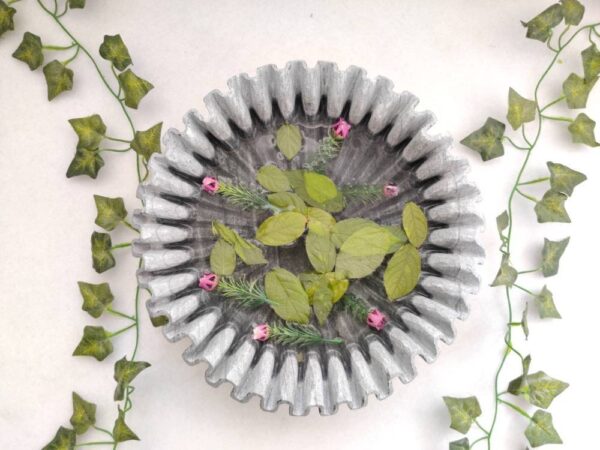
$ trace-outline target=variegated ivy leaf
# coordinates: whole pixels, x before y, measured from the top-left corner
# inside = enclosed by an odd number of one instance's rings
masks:
[[[236,255],[234,247],[223,239],[219,239],[212,249],[210,255],[210,267],[213,272],[219,275],[232,275],[236,266]]]
[[[585,7],[577,0],[560,0],[562,5],[563,13],[564,18],[567,25],[579,25],[583,17],[585,11]]]
[[[269,203],[283,210],[294,210],[303,214],[305,214],[307,210],[306,204],[297,194],[290,192],[278,192],[267,195],[267,199]]]
[[[553,295],[550,290],[549,291],[545,285],[542,290],[535,298],[536,304],[540,318],[544,319],[549,318],[561,319],[561,316],[556,307],[553,299]]]
[[[44,58],[42,48],[42,43],[40,37],[30,32],[25,32],[21,43],[12,55],[16,59],[26,63],[32,71],[37,69],[43,64]]]
[[[97,177],[98,173],[103,166],[104,162],[97,149],[78,148],[73,159],[70,164],[67,170],[66,177],[70,178],[75,176],[86,175],[94,179]]]
[[[338,196],[339,194],[338,190],[334,182],[327,176],[314,172],[304,172],[304,184],[308,195],[315,201],[322,204],[332,200]]]
[[[68,0],[69,2],[69,7],[72,9],[80,9],[84,8],[86,4],[86,0]]]
[[[112,243],[110,235],[106,233],[93,232],[91,238],[92,260],[94,269],[99,273],[104,272],[115,266],[115,260],[111,252]]]
[[[595,147],[599,145],[595,138],[595,134],[594,131],[596,123],[584,113],[580,113],[575,119],[574,121],[569,124],[568,129],[574,143],[581,143],[591,147]]]
[[[466,434],[477,417],[479,417],[482,413],[479,403],[476,397],[472,396],[472,397],[463,398],[443,397],[443,399],[449,411],[451,419],[451,428],[463,434]]]
[[[74,450],[76,442],[76,434],[74,430],[66,428],[61,426],[57,431],[54,437],[42,450]],[[0,3],[0,10],[1,8],[1,2]]]
[[[74,429],[76,434],[80,435],[84,433],[92,426],[96,423],[96,405],[85,400],[74,391],[72,394],[73,411],[70,422]]]
[[[503,137],[504,137],[505,125],[497,120],[490,117],[486,121],[484,126],[464,138],[460,143],[464,145],[480,154],[483,161],[487,161],[494,158],[504,155],[504,147],[502,141]]]
[[[563,92],[566,98],[567,106],[571,109],[585,108],[589,94],[599,78],[597,76],[588,80],[580,77],[576,74],[572,72],[563,84]]]
[[[87,312],[93,317],[96,318],[100,317],[108,306],[113,302],[114,298],[108,283],[94,284],[79,281],[78,283],[79,289],[83,299],[82,309]]]
[[[532,19],[528,22],[522,22],[523,26],[527,28],[527,32],[526,37],[532,39],[538,40],[545,43],[551,35],[553,28],[560,24],[563,18],[563,7],[559,4],[554,4]]]
[[[125,219],[127,215],[127,211],[125,208],[123,199],[119,197],[115,198],[104,197],[98,195],[94,195],[94,198],[97,210],[97,216],[95,220],[96,224],[108,231],[111,231]]]
[[[453,441],[449,443],[449,450],[469,450],[470,448],[469,438],[464,438],[459,440]]]
[[[69,122],[78,137],[77,148],[97,149],[104,138],[107,128],[100,115],[95,114],[89,116],[70,119]]]
[[[103,327],[89,326],[84,327],[84,333],[82,338],[73,353],[73,356],[91,356],[100,361],[104,360],[113,350],[113,346],[110,340],[110,335]]]
[[[305,231],[307,219],[304,215],[297,212],[287,211],[268,218],[259,225],[256,234],[256,239],[265,245],[272,246],[279,246],[289,244],[293,242],[301,236]]]
[[[73,71],[57,60],[54,60],[44,66],[43,71],[47,85],[47,96],[49,101],[51,101],[63,92],[71,90],[73,86]]]
[[[528,313],[529,303],[526,303],[525,307],[522,314],[521,326],[526,339],[527,340],[529,336],[528,315]]]
[[[289,191],[291,188],[289,181],[284,172],[276,166],[270,164],[261,167],[258,171],[256,177],[257,182],[265,189],[270,192],[276,193],[281,192]]]
[[[491,286],[512,286],[516,280],[518,276],[517,270],[512,267],[506,255],[502,260],[500,268]]]
[[[566,238],[559,241],[552,241],[545,238],[542,253],[542,265],[541,267],[544,277],[548,277],[558,274],[559,262],[569,242],[570,238]]]
[[[124,399],[125,390],[137,375],[139,375],[142,371],[151,366],[149,363],[141,361],[128,361],[126,357],[124,357],[115,363],[114,370],[114,378],[117,383],[117,386],[114,395],[114,401],[120,401]]]
[[[302,135],[299,127],[292,124],[284,124],[277,129],[276,136],[276,145],[283,155],[289,160],[293,159],[301,149],[302,143]]]
[[[126,69],[132,62],[129,52],[120,35],[118,34],[113,36],[105,35],[103,42],[99,48],[99,52],[102,58],[111,62],[117,70],[122,71]]]
[[[524,124],[535,120],[536,110],[536,102],[525,98],[520,95],[511,87],[509,90],[507,119],[512,128],[516,130]]]
[[[600,52],[595,44],[593,44],[581,52],[582,60],[584,71],[584,76],[585,80],[591,80],[597,77],[600,73]]]
[[[546,409],[549,408],[553,400],[565,390],[569,387],[569,384],[560,380],[552,378],[543,371],[540,371],[535,373],[518,377],[510,382],[507,391],[514,395],[523,397],[531,405]]]
[[[501,234],[509,225],[509,217],[507,212],[505,209],[498,217],[497,215],[496,221],[498,232]]]
[[[161,122],[144,131],[137,131],[134,138],[131,142],[131,147],[134,151],[145,159],[148,162],[152,154],[161,152],[161,147],[160,141],[162,126],[162,122]]]
[[[4,1],[0,1],[0,37],[6,32],[10,30],[14,30],[14,21],[13,17],[16,13],[16,9],[13,8],[7,5]]]
[[[568,223],[572,222],[564,206],[564,202],[568,198],[566,194],[549,189],[544,195],[541,201],[536,204],[534,209],[536,213],[538,222],[541,223],[551,222]]]
[[[550,182],[551,188],[555,191],[564,193],[571,196],[575,187],[587,179],[586,175],[559,163],[547,162],[547,165],[550,172]]]
[[[417,285],[421,274],[421,258],[418,250],[411,244],[405,244],[392,256],[387,265],[383,278],[385,290],[388,297],[391,301],[396,301],[401,298],[412,292]]]
[[[139,440],[138,436],[133,432],[125,422],[125,415],[124,411],[119,408],[118,411],[118,417],[115,422],[112,433],[114,441],[118,443],[127,441],[132,440]]]
[[[151,83],[137,76],[130,68],[118,75],[120,85],[125,95],[124,102],[129,108],[137,109],[140,102],[146,95],[146,94],[155,87]]]
[[[532,447],[537,447],[548,444],[562,444],[562,441],[559,435],[553,426],[551,414],[541,410],[537,410],[534,414],[530,423],[525,431],[525,435]]]
[[[265,291],[270,301],[271,299],[271,305],[276,314],[284,320],[291,321],[303,324],[309,324],[310,308],[308,296],[297,276],[286,270],[281,268],[276,268],[265,274]]]
[[[418,249],[424,242],[428,233],[428,224],[427,219],[422,209],[414,202],[408,202],[404,207],[402,213],[402,226],[410,243]]]

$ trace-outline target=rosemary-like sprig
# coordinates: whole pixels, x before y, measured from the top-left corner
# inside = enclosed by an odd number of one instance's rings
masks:
[[[343,339],[339,338],[330,339],[322,337],[320,334],[315,328],[309,325],[291,324],[285,325],[273,325],[268,328],[270,328],[269,339],[270,339],[277,343],[287,345],[294,345],[298,347],[302,347],[310,345],[325,344],[330,344],[339,345],[344,343]]]
[[[383,189],[381,186],[373,185],[346,185],[339,188],[348,202],[365,205],[381,200],[383,196]]]
[[[256,281],[251,282],[243,278],[224,277],[219,282],[217,291],[227,298],[234,300],[243,306],[250,308],[254,308],[266,305],[270,305],[271,303],[266,294],[263,287]]]
[[[362,300],[353,294],[348,293],[343,296],[340,302],[338,302],[340,308],[349,313],[357,322],[362,323],[366,322],[369,313],[369,309],[367,308]]]
[[[335,137],[331,134],[322,139],[321,143],[317,151],[308,162],[304,163],[303,168],[307,170],[321,173],[325,172],[325,170],[327,163],[336,157],[341,149],[343,140]]]
[[[231,204],[244,210],[253,209],[266,209],[273,210],[274,206],[270,204],[265,196],[261,193],[246,186],[230,184],[229,183],[221,182],[217,191],[217,193],[221,195]]]

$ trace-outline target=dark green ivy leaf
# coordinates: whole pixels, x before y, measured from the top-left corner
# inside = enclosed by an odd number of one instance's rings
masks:
[[[517,270],[513,268],[507,258],[504,256],[499,270],[491,286],[512,286],[516,280],[518,276]]]
[[[571,196],[575,187],[587,179],[587,177],[582,173],[574,170],[564,165],[547,161],[547,165],[551,175],[550,178],[550,182],[551,188],[555,191],[564,193]]]
[[[595,44],[593,44],[581,52],[585,80],[590,80],[596,78],[600,73],[600,52]]]
[[[97,177],[98,173],[103,166],[104,162],[97,149],[90,150],[85,148],[78,148],[73,159],[68,168],[66,175],[69,178],[82,175],[87,175],[94,179]]]
[[[544,319],[551,318],[560,319],[561,315],[556,308],[553,298],[553,294],[544,286],[542,290],[535,298],[536,304],[540,318]]]
[[[551,377],[542,371],[518,377],[510,382],[507,391],[514,395],[523,397],[529,403],[534,406],[540,407],[545,409],[549,408],[553,400],[565,390],[569,387],[569,384],[560,380]]]
[[[464,138],[460,143],[481,154],[482,161],[486,161],[504,155],[504,147],[502,141],[505,129],[505,125],[497,120],[492,118],[488,118],[485,123],[484,126]]]
[[[51,442],[44,446],[42,450],[74,450],[76,442],[76,434],[74,430],[62,427],[60,427]]]
[[[580,77],[572,72],[563,84],[563,92],[566,98],[567,106],[571,109],[578,109],[586,107],[588,96],[598,79],[597,76],[588,80]]]
[[[78,140],[77,148],[83,148],[94,149],[98,148],[105,135],[107,128],[102,119],[98,114],[88,116],[70,119],[69,122],[77,135],[79,139]]]
[[[525,432],[525,434],[531,446],[535,448],[547,444],[562,444],[562,440],[553,426],[551,414],[541,410],[537,410],[534,414],[530,423]]]
[[[80,435],[86,432],[89,428],[89,427],[94,425],[96,421],[96,405],[85,400],[75,392],[72,392],[73,411],[70,422],[74,429],[76,434]]]
[[[164,316],[160,315],[162,316],[151,317],[150,320],[153,326],[156,327],[160,327],[165,325],[169,323],[168,317]]]
[[[112,342],[110,340],[110,335],[103,327],[87,326],[84,329],[84,333],[82,338],[73,353],[73,356],[91,356],[100,361],[104,360],[113,350]]]
[[[14,22],[13,17],[16,13],[16,9],[8,6],[5,2],[0,0],[0,37],[6,32],[10,30],[14,30]]]
[[[544,195],[541,201],[538,202],[534,208],[536,213],[538,222],[541,223],[551,222],[568,223],[572,222],[564,206],[564,202],[568,198],[566,194],[549,189]]]
[[[47,85],[47,93],[49,102],[63,92],[71,90],[73,86],[73,71],[57,60],[54,60],[44,66],[43,71]]]
[[[125,219],[127,215],[127,211],[125,208],[123,198],[112,198],[94,195],[94,198],[97,210],[97,215],[95,223],[106,230],[111,231]]]
[[[542,267],[541,267],[544,277],[548,277],[558,274],[559,262],[569,242],[570,238],[566,238],[559,241],[552,241],[545,238],[544,241],[544,245],[542,253]]]
[[[117,386],[114,395],[114,401],[120,401],[124,399],[124,394],[126,389],[134,378],[146,368],[150,367],[150,363],[139,361],[127,361],[126,357],[124,357],[115,363],[114,372],[114,378],[117,382]]]
[[[114,298],[108,283],[94,284],[79,281],[78,283],[79,289],[83,299],[82,309],[90,314],[92,317],[97,318],[101,316],[106,308],[113,302]]]
[[[69,7],[72,9],[81,9],[85,7],[86,1],[87,0],[68,0],[69,2]]]
[[[520,95],[511,87],[509,90],[509,95],[508,100],[509,104],[508,108],[507,119],[512,128],[516,130],[524,124],[535,120],[536,108],[536,102],[525,98]]]
[[[481,409],[476,397],[472,396],[472,397],[463,398],[443,397],[443,399],[449,411],[451,418],[451,428],[463,434],[467,433],[475,419],[481,415]]]
[[[144,131],[137,131],[134,138],[131,142],[131,148],[148,162],[153,153],[160,153],[161,149],[160,139],[162,127],[162,122],[161,122]]]
[[[120,84],[124,92],[125,96],[124,102],[129,108],[137,109],[140,102],[145,95],[155,87],[149,82],[139,77],[128,68],[126,71],[119,74],[118,76]]]
[[[563,18],[563,7],[559,4],[554,4],[532,19],[528,22],[522,22],[523,26],[527,28],[527,32],[526,37],[532,39],[538,40],[545,43],[552,34],[552,29],[558,25],[559,25]]]
[[[595,138],[594,130],[595,128],[596,122],[591,119],[584,113],[580,113],[572,123],[567,127],[571,135],[573,143],[581,143],[591,147],[595,147],[599,145]]]
[[[577,0],[560,0],[562,5],[563,15],[565,19],[565,23],[568,25],[578,25],[581,21],[583,17],[585,11],[585,7]]]
[[[111,252],[112,243],[110,235],[106,233],[93,232],[91,238],[91,243],[93,266],[97,273],[101,273],[115,266],[115,260]]]
[[[115,442],[124,442],[130,440],[139,440],[138,436],[127,426],[124,419],[125,413],[119,408],[118,418],[116,420],[113,429],[113,437]]]
[[[30,70],[34,70],[38,68],[43,64],[44,58],[42,50],[42,43],[40,37],[30,32],[25,32],[21,43],[11,56],[25,63],[29,66]]]
[[[104,36],[104,40],[99,49],[99,52],[102,58],[111,62],[115,68],[121,71],[125,70],[132,62],[129,52],[120,35],[118,34],[113,36],[107,35]]]
[[[457,440],[449,443],[449,450],[469,450],[470,448],[470,444],[468,438],[462,438],[464,439]]]

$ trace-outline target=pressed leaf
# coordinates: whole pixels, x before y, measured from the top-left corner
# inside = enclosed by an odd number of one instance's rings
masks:
[[[338,195],[338,191],[334,182],[327,176],[314,172],[304,172],[304,185],[309,196],[318,203],[325,203],[337,197]]]
[[[339,249],[345,241],[353,234],[357,231],[364,227],[372,225],[377,225],[372,220],[360,218],[350,218],[338,222],[333,226],[332,231],[331,239],[334,244]]]
[[[568,198],[566,194],[549,189],[544,195],[541,201],[536,204],[534,209],[536,213],[538,222],[541,223],[551,222],[568,223],[572,222],[564,206],[564,202]]]
[[[600,73],[600,52],[595,44],[593,44],[581,52],[582,60],[584,71],[584,76],[585,80],[591,80],[597,77]]]
[[[69,2],[69,8],[74,9],[80,9],[84,8],[86,4],[86,0],[68,0]]]
[[[14,21],[13,17],[16,13],[16,9],[13,8],[7,5],[4,1],[0,1],[0,37],[6,32],[10,30],[14,30]]]
[[[562,6],[563,14],[565,21],[566,25],[579,25],[583,17],[585,11],[585,7],[577,0],[560,0]]]
[[[571,109],[585,108],[586,106],[588,97],[598,78],[597,76],[588,80],[580,77],[576,74],[572,72],[563,84],[563,92],[566,98],[567,106]]]
[[[138,436],[133,432],[125,422],[125,413],[119,408],[118,418],[116,420],[113,429],[113,438],[116,443],[132,440],[139,440]]]
[[[82,338],[73,353],[74,356],[91,356],[100,361],[104,360],[114,349],[110,340],[110,336],[103,327],[87,326],[84,329],[84,333]]]
[[[113,302],[114,298],[108,283],[93,284],[79,281],[78,284],[81,295],[83,299],[82,309],[87,312],[93,317],[96,318],[100,317],[108,306]]]
[[[315,222],[320,222],[329,232],[336,223],[335,218],[329,213],[319,208],[313,207],[309,207],[306,212],[307,217],[308,221],[308,225]]]
[[[333,296],[332,297],[332,302],[335,303],[339,301],[343,296],[346,292],[349,286],[349,280],[344,278],[338,278],[335,273],[329,273],[324,275],[328,279],[329,287],[332,291]]]
[[[406,244],[397,251],[388,262],[384,275],[384,285],[388,298],[393,301],[398,300],[414,290],[419,280],[421,272],[421,258],[417,249],[412,244]]]
[[[144,131],[136,131],[134,138],[131,142],[131,147],[135,152],[141,156],[148,162],[152,154],[161,152],[161,148],[160,140],[162,127],[162,122],[161,122]]]
[[[573,122],[569,124],[568,129],[574,143],[581,143],[591,147],[595,147],[599,145],[595,138],[595,133],[594,133],[596,122],[583,113],[580,113]]]
[[[314,222],[309,224],[309,230],[305,242],[306,253],[311,264],[317,272],[322,273],[331,272],[335,266],[336,258],[336,250],[334,245],[329,238],[330,233],[321,222]]]
[[[387,225],[382,227],[392,234],[396,239],[397,237],[397,242],[393,243],[388,249],[388,253],[395,253],[402,246],[408,242],[408,238],[403,228],[399,226],[391,226]]]
[[[507,212],[505,209],[498,217],[497,215],[496,221],[498,232],[501,234],[509,225],[509,217]]]
[[[546,409],[549,408],[553,400],[565,390],[569,387],[569,384],[560,380],[552,378],[543,371],[538,372],[518,377],[510,382],[507,391],[514,395],[523,397],[531,405]]]
[[[319,284],[316,289],[312,297],[312,305],[319,324],[324,325],[325,324],[333,306],[333,293],[327,284],[326,279],[324,284]]]
[[[126,357],[124,357],[115,363],[114,370],[114,378],[117,383],[117,386],[114,395],[114,401],[120,401],[124,399],[125,390],[132,381],[144,370],[151,366],[149,363],[141,361],[128,361]]]
[[[553,426],[551,414],[541,410],[537,410],[534,414],[525,432],[525,435],[531,446],[535,448],[547,444],[562,444],[562,440]]]
[[[120,86],[122,87],[125,97],[124,102],[129,108],[137,109],[140,102],[150,90],[151,90],[155,87],[149,82],[139,77],[130,70],[132,69],[128,69],[118,75]]]
[[[544,241],[544,246],[542,252],[542,267],[541,267],[544,277],[548,277],[558,274],[559,262],[569,242],[570,238],[566,238],[559,241],[552,241],[545,238]]]
[[[527,27],[527,32],[526,37],[532,39],[538,40],[545,43],[552,34],[552,29],[558,25],[559,25],[563,18],[563,7],[559,4],[554,4],[546,9],[541,13],[526,23],[522,22],[523,26]]]
[[[291,192],[279,192],[267,195],[267,200],[273,205],[281,209],[288,210],[294,210],[301,213],[305,213],[307,209],[305,202],[296,194]]]
[[[75,392],[72,392],[73,412],[70,421],[76,434],[80,435],[86,432],[89,428],[89,427],[94,425],[96,421],[96,405],[85,400]]]
[[[510,88],[508,100],[509,104],[508,109],[507,119],[512,128],[516,130],[524,124],[535,120],[536,110],[536,105],[535,101],[527,99],[518,94],[513,88]]]
[[[278,316],[285,320],[305,324],[309,322],[310,309],[308,295],[304,290],[300,281],[293,273],[281,268],[276,268],[265,274],[265,291],[273,309]]]
[[[475,419],[481,415],[481,409],[478,401],[476,397],[459,398],[447,397],[443,397],[445,403],[450,414],[451,420],[451,428],[465,435],[469,430]]]
[[[575,187],[587,179],[587,177],[582,173],[574,170],[564,165],[547,161],[547,165],[551,175],[550,178],[550,182],[551,188],[555,191],[564,193],[571,196]]]
[[[487,161],[494,158],[502,156],[504,153],[504,147],[502,141],[504,136],[505,126],[503,123],[490,117],[486,121],[484,126],[469,135],[460,142],[462,144],[479,153],[483,161]]]
[[[115,266],[115,260],[111,252],[112,243],[110,235],[106,233],[93,232],[91,238],[92,260],[94,269],[99,273],[104,272]]]
[[[241,237],[237,232],[217,221],[213,221],[212,225],[213,233],[221,238],[226,242],[233,245],[235,252],[246,265],[266,264],[267,262],[262,252],[262,250],[252,243]]]
[[[285,124],[278,128],[276,135],[276,145],[283,155],[289,160],[293,159],[300,150],[302,145],[302,137],[300,129],[298,126],[290,124]]]
[[[337,254],[335,270],[336,274],[341,277],[353,279],[363,278],[373,273],[382,263],[385,255],[381,254],[377,254],[368,256],[354,256],[342,251]]]
[[[297,239],[304,233],[307,219],[304,215],[297,212],[288,211],[290,212],[284,212],[268,218],[260,224],[256,233],[256,239],[268,246],[279,246],[289,244],[293,242]]]
[[[76,434],[74,430],[66,428],[61,426],[56,433],[54,437],[42,450],[74,450],[76,442]],[[0,11],[1,9],[1,2],[0,3]]]
[[[47,92],[48,100],[51,101],[63,92],[71,90],[73,85],[73,71],[57,60],[54,60],[44,66],[43,71],[47,85]]]
[[[111,231],[125,219],[127,215],[127,211],[125,208],[123,199],[119,197],[115,198],[104,197],[98,195],[94,195],[94,198],[97,210],[97,215],[95,223],[106,230]]]
[[[107,128],[102,119],[98,114],[95,114],[90,116],[70,119],[69,122],[74,130],[78,137],[78,141],[77,148],[81,148],[94,149],[98,148],[105,135]]]
[[[256,177],[257,182],[268,191],[276,193],[281,192],[289,191],[291,187],[287,177],[283,171],[274,165],[264,165],[258,171]]]
[[[345,199],[341,191],[338,190],[338,195],[334,198],[324,203],[320,203],[313,199],[307,192],[304,180],[304,171],[300,170],[292,170],[284,172],[286,175],[295,193],[303,199],[309,205],[334,213],[342,211],[345,206]]]
[[[462,438],[464,439],[457,440],[449,443],[449,450],[469,450],[470,448],[470,444],[468,438]]]
[[[104,162],[97,149],[90,150],[85,148],[78,148],[73,159],[70,164],[67,170],[66,177],[70,178],[75,176],[86,175],[94,179],[97,177],[98,173],[103,166]]]
[[[359,256],[384,255],[388,253],[390,247],[398,243],[399,239],[382,226],[376,225],[368,225],[358,230],[354,233],[341,245],[340,250],[348,255]]]
[[[232,275],[236,266],[236,253],[233,246],[222,239],[219,239],[212,249],[210,255],[210,267],[213,272],[220,275]]]
[[[407,237],[410,243],[417,248],[418,248],[422,245],[426,238],[428,233],[428,226],[427,219],[422,209],[414,202],[409,202],[403,207],[402,218],[402,224]]]
[[[535,298],[536,304],[540,318],[544,319],[551,318],[560,319],[561,316],[556,307],[554,301],[552,292],[544,286],[542,290]]]
[[[105,34],[103,42],[99,48],[99,52],[102,58],[111,62],[117,70],[122,71],[126,69],[132,62],[129,52],[120,35],[118,34],[113,36]]]
[[[25,32],[22,40],[17,49],[13,52],[12,56],[17,59],[25,63],[29,66],[30,70],[34,70],[38,68],[43,64],[44,58],[42,48],[42,43],[40,37],[30,32]]]
[[[500,268],[491,286],[512,286],[516,280],[518,276],[517,270],[512,267],[510,263],[506,257],[504,257],[501,264]]]

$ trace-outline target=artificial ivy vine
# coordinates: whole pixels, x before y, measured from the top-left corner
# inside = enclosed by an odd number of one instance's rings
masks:
[[[504,351],[494,378],[494,404],[489,425],[485,427],[480,421],[482,411],[476,397],[459,398],[443,397],[452,419],[450,427],[466,435],[474,423],[480,435],[471,442],[468,437],[449,443],[450,450],[467,450],[484,443],[491,449],[500,406],[505,407],[525,418],[524,436],[533,448],[548,444],[561,444],[562,440],[554,426],[551,413],[546,411],[554,399],[568,387],[567,383],[552,377],[542,371],[530,372],[531,357],[515,347],[512,337],[513,329],[520,328],[527,339],[529,332],[528,317],[530,300],[535,306],[541,319],[560,319],[552,294],[546,285],[537,289],[530,287],[524,276],[535,272],[550,278],[558,273],[560,259],[569,242],[569,237],[556,241],[545,239],[541,245],[541,264],[533,270],[522,269],[512,260],[515,226],[514,203],[519,198],[533,203],[533,210],[539,223],[572,221],[564,206],[577,185],[586,180],[585,175],[562,164],[548,161],[548,176],[529,180],[526,176],[529,163],[547,122],[563,123],[573,142],[593,147],[599,146],[594,134],[595,122],[582,112],[573,117],[554,116],[550,109],[563,103],[570,109],[581,109],[586,107],[588,97],[600,75],[600,53],[596,43],[600,35],[600,22],[579,27],[586,9],[578,0],[560,0],[523,25],[527,28],[526,37],[546,44],[552,56],[536,83],[531,98],[523,97],[513,89],[509,88],[507,122],[521,136],[509,137],[505,132],[505,123],[489,117],[483,126],[462,140],[462,144],[479,153],[484,161],[504,155],[504,143],[508,143],[524,155],[510,191],[506,208],[497,218],[497,226],[500,240],[501,266],[492,284],[505,290],[507,305],[507,319]],[[581,53],[583,74],[571,73],[562,85],[562,91],[552,101],[541,101],[540,89],[564,52],[571,47],[575,37],[586,33],[589,44]],[[503,379],[505,363],[512,354],[521,361],[522,373],[503,386]],[[546,183],[549,187],[540,200],[527,192],[527,187],[541,183]],[[515,290],[524,297],[524,306],[519,320],[513,318]],[[531,413],[513,403],[509,396],[518,396],[537,409]],[[533,127],[527,128],[526,124],[533,122]],[[563,30],[557,29],[564,22]]]

